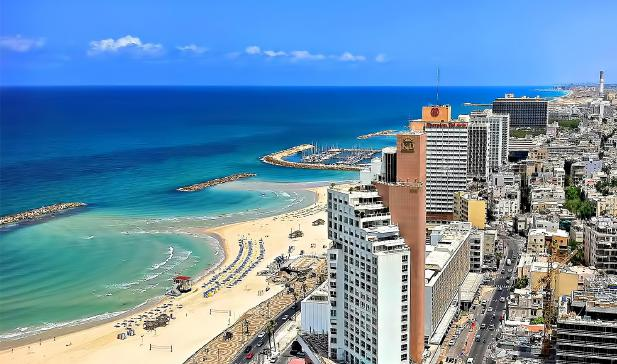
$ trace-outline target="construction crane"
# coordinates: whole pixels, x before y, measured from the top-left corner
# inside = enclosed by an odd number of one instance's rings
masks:
[[[548,256],[547,272],[534,286],[532,290],[538,292],[543,291],[543,312],[544,326],[542,344],[542,354],[546,357],[548,356],[551,348],[551,340],[552,328],[556,321],[556,316],[557,309],[553,297],[553,293],[557,291],[558,280],[556,278],[557,272],[564,266],[569,263],[583,247],[579,246],[567,255],[558,253],[558,249],[551,249],[552,253]],[[554,263],[558,264],[556,269]],[[552,287],[554,283],[555,287]]]

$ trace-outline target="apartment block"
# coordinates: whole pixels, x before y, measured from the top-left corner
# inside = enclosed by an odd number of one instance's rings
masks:
[[[525,127],[534,128],[546,128],[548,121],[548,104],[547,100],[538,97],[534,98],[524,97],[516,97],[512,94],[507,94],[502,98],[498,98],[493,101],[492,109],[494,113],[501,114],[509,114],[510,118],[510,128],[521,128]]]
[[[617,274],[617,218],[607,217],[593,217],[591,220],[586,222],[583,228],[584,251],[585,261],[587,265],[594,266],[598,269],[603,271],[608,274]]]
[[[509,140],[510,118],[509,114],[501,114],[495,113],[490,108],[482,111],[475,111],[470,114],[470,120],[471,124],[486,124],[488,127],[488,171],[491,173],[498,171],[500,167],[507,163],[509,150]]]

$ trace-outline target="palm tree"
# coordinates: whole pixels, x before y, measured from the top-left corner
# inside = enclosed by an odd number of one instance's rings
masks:
[[[272,350],[272,338],[274,330],[275,323],[273,320],[269,320],[266,325],[266,331],[268,335],[268,342],[270,350]]]

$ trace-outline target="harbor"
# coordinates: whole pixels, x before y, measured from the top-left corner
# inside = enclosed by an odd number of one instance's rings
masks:
[[[373,149],[339,148],[319,148],[311,144],[304,144],[270,154],[261,158],[264,163],[280,166],[293,168],[331,170],[358,171],[362,169],[378,151]],[[298,161],[285,159],[296,156],[300,153],[300,157]]]
[[[181,187],[180,187],[175,190],[182,192],[194,192],[202,190],[206,188],[225,183],[227,183],[250,177],[257,176],[253,173],[239,173],[223,177],[214,179],[199,183]]]
[[[87,204],[82,202],[69,202],[65,203],[59,203],[21,212],[14,214],[0,217],[0,226],[5,225],[13,224],[25,221],[29,221],[58,213],[66,210],[78,208],[87,206]]]

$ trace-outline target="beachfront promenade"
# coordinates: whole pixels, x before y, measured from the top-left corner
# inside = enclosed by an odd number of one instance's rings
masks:
[[[325,278],[326,271],[325,260],[321,259],[311,274],[305,277],[294,277],[288,284],[288,288],[278,293],[269,299],[262,302],[257,306],[249,310],[227,329],[206,344],[188,359],[184,364],[209,363],[213,364],[224,363],[231,363],[251,339],[261,331],[265,331],[270,320],[276,319],[286,309],[300,300],[308,293],[315,289]],[[267,336],[264,340],[264,348],[268,347]]]
[[[194,192],[202,190],[206,188],[214,186],[220,184],[227,183],[242,179],[252,177],[257,175],[253,173],[238,173],[235,174],[219,178],[212,179],[207,181],[194,184],[177,188],[176,190],[182,192]]]
[[[317,163],[295,162],[283,159],[306,150],[311,150],[315,148],[315,146],[308,144],[303,144],[297,146],[273,153],[267,155],[261,158],[262,162],[274,165],[285,167],[305,169],[333,170],[352,171],[359,171],[364,167],[350,164],[333,164]]]
[[[0,217],[0,226],[5,225],[18,223],[24,221],[32,220],[52,215],[66,210],[78,208],[87,206],[87,204],[82,202],[68,202],[64,203],[59,203],[38,208],[10,215]]]

